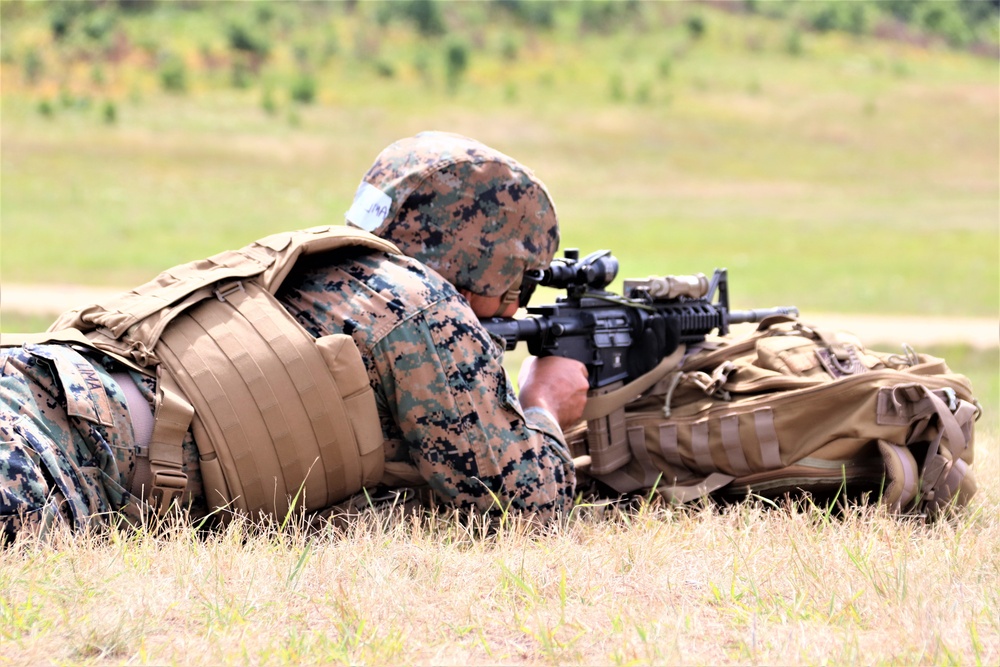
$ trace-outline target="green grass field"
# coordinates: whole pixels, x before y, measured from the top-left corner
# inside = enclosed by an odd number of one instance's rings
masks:
[[[2,2],[4,31],[0,64],[0,330],[43,328],[47,318],[3,310],[3,283],[75,283],[130,287],[173,265],[237,246],[277,230],[340,222],[364,171],[384,145],[424,129],[452,130],[478,138],[529,164],[549,187],[559,210],[565,247],[614,250],[625,278],[729,268],[734,308],[794,304],[809,312],[912,314],[1000,318],[1000,90],[997,59],[948,48],[801,29],[794,21],[724,12],[701,3],[638,3],[641,16],[614,30],[580,29],[577,6],[556,5],[553,28],[541,32],[475,3],[446,5],[453,30],[444,38],[423,37],[396,19],[382,23],[380,2],[297,18],[292,2],[275,4],[269,61],[245,88],[230,86],[225,35],[224,16],[253,20],[252,3],[221,3],[215,12],[185,11],[179,2],[121,17],[135,49],[115,64],[65,58],[82,43],[52,44],[48,6]],[[825,507],[747,505],[682,509],[645,504],[623,510],[585,508],[564,524],[539,533],[512,521],[493,531],[446,516],[416,518],[374,513],[341,530],[254,532],[239,524],[207,536],[182,526],[162,534],[114,532],[109,537],[61,536],[51,545],[23,541],[0,558],[0,664],[70,663],[207,664],[996,664],[1000,659],[1000,446],[1000,351],[953,346],[928,349],[971,377],[986,411],[977,428],[978,497],[956,520],[925,524],[868,507],[835,518]],[[444,44],[458,38],[468,47],[469,65],[452,90],[444,72]],[[187,91],[164,92],[159,78],[168,54],[187,64]],[[314,102],[292,102],[290,84],[303,67],[315,77]],[[45,66],[37,82],[27,80],[33,49]],[[694,37],[695,15],[705,31]]]
[[[549,186],[561,214],[565,247],[612,248],[628,276],[731,269],[736,306],[794,302],[804,310],[997,316],[1000,305],[997,62],[993,59],[833,34],[804,34],[801,56],[788,55],[781,46],[787,23],[711,11],[705,36],[694,43],[683,29],[684,6],[656,5],[663,28],[583,37],[567,26],[535,39],[489,23],[467,28],[475,49],[461,87],[449,95],[436,71],[421,77],[412,63],[432,46],[393,23],[378,33],[358,14],[331,19],[341,54],[317,71],[316,102],[308,106],[282,102],[271,116],[258,103],[267,81],[281,82],[290,45],[278,43],[257,88],[235,90],[212,83],[222,76],[206,70],[183,96],[158,92],[154,70],[129,60],[105,73],[101,88],[88,81],[87,68],[67,69],[63,81],[27,87],[16,63],[4,64],[1,279],[16,282],[75,282],[128,286],[147,279],[166,266],[235,246],[278,229],[341,221],[359,179],[379,150],[396,139],[429,128],[459,131],[494,145],[531,166]],[[190,29],[170,47],[197,65],[204,20],[181,12]],[[26,20],[5,30],[12,53],[32,43],[44,26]],[[395,63],[392,79],[371,76],[371,59]],[[504,37],[522,46],[513,62],[496,54]],[[101,123],[100,101],[107,98],[118,108],[115,124]],[[55,107],[52,117],[38,114],[37,106],[49,94]]]

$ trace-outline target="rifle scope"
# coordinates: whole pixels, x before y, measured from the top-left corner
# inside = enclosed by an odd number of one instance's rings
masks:
[[[558,289],[588,288],[600,290],[608,286],[616,278],[619,267],[618,261],[609,250],[598,250],[579,260],[579,249],[572,248],[564,250],[564,258],[556,258],[547,269],[527,271],[525,277],[537,284]]]

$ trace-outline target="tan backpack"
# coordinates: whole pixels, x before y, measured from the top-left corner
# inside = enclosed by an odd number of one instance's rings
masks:
[[[972,471],[974,422],[981,413],[967,378],[951,372],[943,360],[905,350],[902,355],[871,352],[851,334],[824,331],[785,316],[764,321],[752,334],[740,339],[716,339],[690,351],[660,382],[626,405],[620,439],[611,439],[615,457],[603,450],[591,470],[592,476],[622,493],[652,489],[670,500],[684,502],[712,493],[731,497],[754,494],[772,498],[793,491],[875,492],[893,511],[936,513],[949,504],[964,505],[977,489]]]
[[[314,339],[273,297],[299,258],[353,245],[396,254],[395,246],[366,232],[346,227],[323,227],[273,235],[243,248],[172,268],[144,285],[106,301],[66,313],[53,324],[46,340],[81,341],[84,332],[87,343],[160,378],[147,471],[137,473],[148,499],[162,511],[185,490],[187,478],[182,471],[181,444],[190,424],[199,450],[200,466],[209,507],[282,517],[298,495],[298,507],[311,511],[337,502],[381,480],[384,462],[381,431],[373,395],[360,354],[348,335],[335,335]]]

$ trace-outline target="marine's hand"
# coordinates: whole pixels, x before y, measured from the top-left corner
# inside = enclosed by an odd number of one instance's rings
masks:
[[[573,359],[555,356],[539,357],[529,357],[523,362],[518,375],[520,390],[519,399],[523,407],[541,407],[550,412],[557,420],[561,428],[565,429],[579,422],[582,417],[586,403],[589,386],[586,367],[580,362]]]

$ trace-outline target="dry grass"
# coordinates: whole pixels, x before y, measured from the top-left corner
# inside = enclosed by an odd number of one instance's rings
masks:
[[[51,546],[27,540],[5,550],[0,568],[0,661],[13,664],[114,662],[204,664],[396,663],[419,664],[997,664],[1000,656],[1000,492],[996,433],[981,445],[977,466],[982,486],[974,506],[953,520],[930,525],[892,517],[877,508],[850,509],[841,517],[806,503],[775,508],[758,502],[732,507],[675,508],[645,505],[624,509],[581,507],[574,518],[543,532],[510,518],[497,527],[444,515],[404,517],[392,512],[372,513],[342,529],[250,531],[241,523],[203,536],[182,525],[162,535],[116,531],[106,537],[59,535]]]

